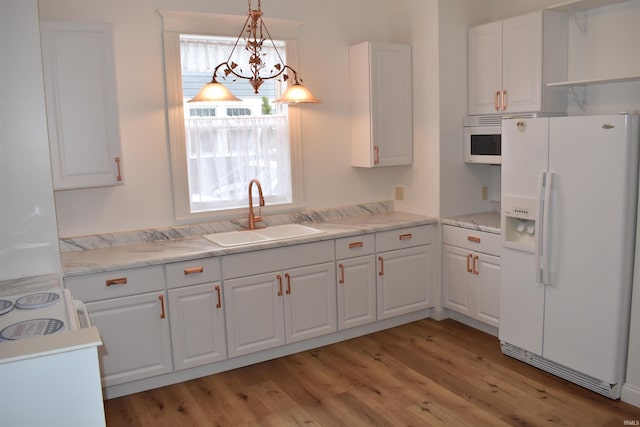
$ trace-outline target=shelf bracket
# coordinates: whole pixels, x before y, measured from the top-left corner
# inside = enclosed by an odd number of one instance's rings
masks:
[[[583,87],[579,90],[575,87],[571,86],[573,87],[569,87],[569,90],[572,96],[574,101],[582,111],[586,110],[587,104],[586,97],[587,99],[586,92],[587,94],[586,89],[587,88]]]
[[[583,10],[570,9],[568,12],[570,19],[574,22],[581,32],[583,34],[587,34],[588,30],[588,12]]]

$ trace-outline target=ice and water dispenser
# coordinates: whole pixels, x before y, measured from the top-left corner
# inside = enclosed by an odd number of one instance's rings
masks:
[[[504,246],[533,252],[535,249],[535,245],[537,214],[537,200],[533,198],[513,196],[508,196],[504,195],[502,199],[504,238]]]

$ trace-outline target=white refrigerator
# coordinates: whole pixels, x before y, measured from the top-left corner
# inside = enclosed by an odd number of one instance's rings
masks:
[[[502,124],[502,205],[501,214],[503,242],[501,266],[500,317],[499,336],[502,352],[613,399],[619,398],[624,378],[633,270],[638,171],[639,117],[632,115],[583,116],[504,120]]]

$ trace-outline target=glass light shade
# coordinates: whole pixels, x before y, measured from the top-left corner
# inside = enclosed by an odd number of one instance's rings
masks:
[[[320,103],[321,101],[313,96],[313,95],[303,84],[296,83],[289,86],[285,91],[278,99],[274,100],[274,102],[294,104],[301,103]]]
[[[208,83],[202,87],[198,93],[191,99],[187,102],[224,101],[243,101],[240,99],[233,95],[224,85],[219,83],[215,81]]]

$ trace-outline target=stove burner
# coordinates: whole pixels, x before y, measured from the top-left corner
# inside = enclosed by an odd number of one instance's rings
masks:
[[[47,319],[31,319],[16,323],[9,326],[0,331],[0,340],[15,340],[37,336],[53,334],[61,330],[64,326],[64,322],[58,319],[45,318]]]
[[[15,303],[16,308],[23,309],[33,309],[46,307],[56,303],[60,298],[60,294],[49,292],[44,293],[39,293],[27,295],[19,298]]]
[[[0,300],[0,315],[7,313],[13,309],[14,305],[12,301],[8,300]]]

